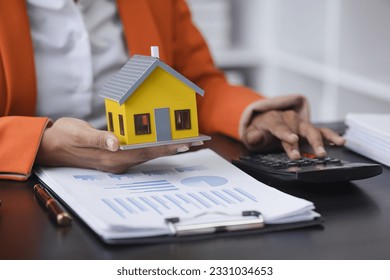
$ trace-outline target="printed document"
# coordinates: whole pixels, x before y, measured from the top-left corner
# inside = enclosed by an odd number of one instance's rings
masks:
[[[358,153],[388,166],[390,166],[390,156],[389,158],[390,150],[390,114],[355,113],[351,113],[346,116],[346,124],[348,127],[345,134],[346,143],[346,147]]]
[[[39,168],[35,170],[38,178],[99,235],[105,239],[146,237],[173,234],[165,219],[177,218],[181,221],[190,221],[196,217],[202,217],[206,220],[219,220],[235,218],[247,219],[241,215],[245,211],[258,211],[263,217],[265,224],[277,224],[311,220],[319,216],[314,210],[313,203],[281,192],[254,179],[208,148],[203,150],[159,158],[131,168],[125,174],[112,174],[94,170],[74,168]]]

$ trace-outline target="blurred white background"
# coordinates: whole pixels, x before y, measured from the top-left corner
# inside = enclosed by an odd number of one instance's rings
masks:
[[[217,65],[226,72],[231,82],[250,86],[266,96],[274,96],[292,93],[300,93],[306,95],[312,104],[312,121],[334,121],[343,120],[348,112],[371,112],[390,113],[390,0],[187,0],[192,11],[194,21],[204,35],[210,46]]]

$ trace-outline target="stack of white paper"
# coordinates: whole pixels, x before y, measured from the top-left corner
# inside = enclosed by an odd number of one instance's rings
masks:
[[[348,114],[346,118],[346,124],[348,127],[345,135],[346,141],[346,147],[356,152],[390,167],[390,114]]]
[[[92,170],[72,168],[40,168],[36,170],[37,176],[54,192],[98,234],[105,240],[110,239],[145,237],[174,234],[166,221],[167,218],[178,218],[183,222],[200,217],[207,221],[211,219],[246,219],[251,217],[242,217],[242,211],[257,211],[261,213],[266,224],[276,224],[303,221],[310,221],[319,216],[314,210],[314,205],[308,201],[288,195],[261,183],[249,176],[209,149],[156,159],[132,168],[125,174],[113,174]]]

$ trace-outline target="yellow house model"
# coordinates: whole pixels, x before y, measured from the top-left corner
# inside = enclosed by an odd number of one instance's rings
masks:
[[[204,95],[204,91],[158,58],[150,56],[134,55],[119,72],[114,75],[102,88],[99,94],[105,98],[105,102],[108,130],[114,133],[121,142],[121,149],[128,149],[168,144],[209,140],[209,136],[199,135],[196,98],[196,94]]]

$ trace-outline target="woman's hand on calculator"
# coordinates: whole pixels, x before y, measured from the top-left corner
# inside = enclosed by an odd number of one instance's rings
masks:
[[[312,148],[314,154],[318,157],[323,157],[327,155],[324,146],[324,139],[336,145],[344,145],[345,139],[329,128],[318,128],[311,124],[307,117],[301,117],[309,115],[307,113],[295,110],[272,110],[256,114],[251,121],[242,134],[242,141],[250,150],[261,151],[267,151],[275,148],[281,145],[291,160],[301,158],[301,153],[299,149],[299,140],[304,139],[309,143]],[[308,108],[302,108],[299,110],[308,110]]]

